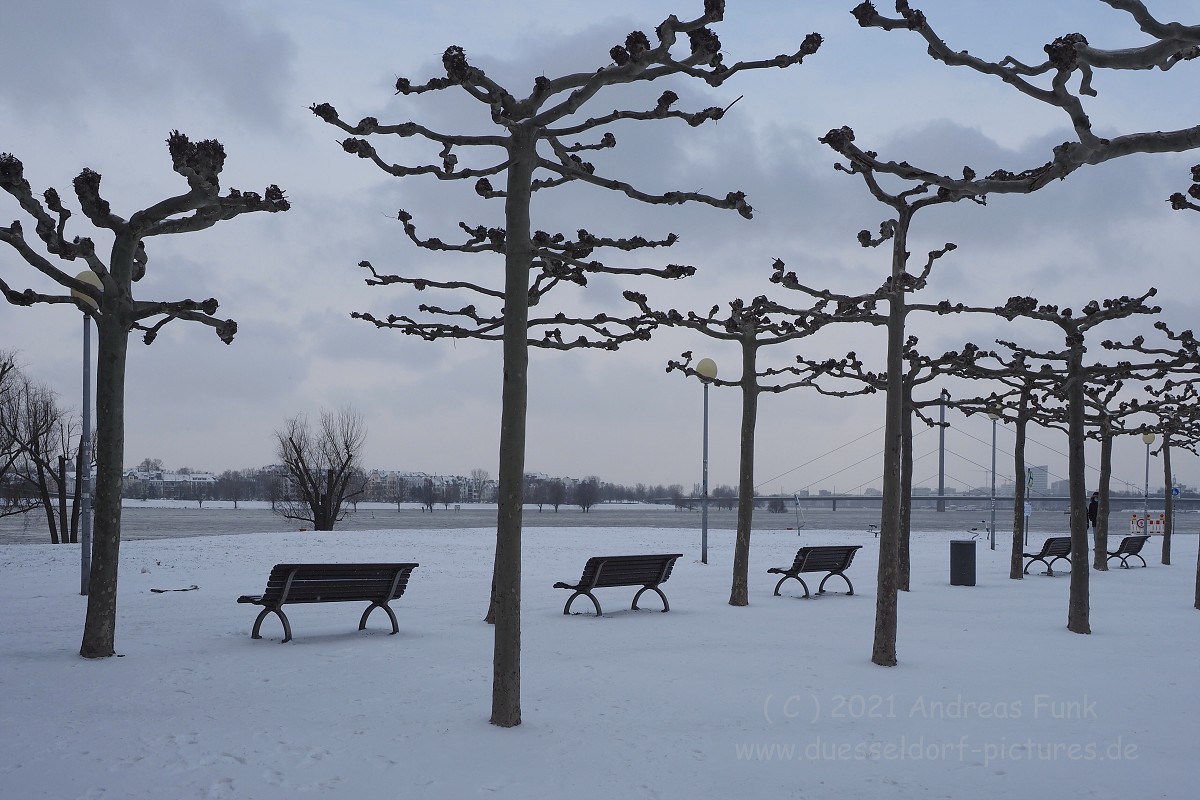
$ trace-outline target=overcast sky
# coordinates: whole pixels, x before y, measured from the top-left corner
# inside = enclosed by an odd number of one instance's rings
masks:
[[[444,473],[497,472],[501,348],[489,343],[427,343],[351,319],[351,310],[407,314],[431,299],[400,287],[366,288],[358,262],[370,259],[382,272],[450,279],[464,262],[413,247],[394,218],[398,208],[410,210],[422,234],[454,240],[458,223],[501,225],[501,201],[482,201],[468,183],[392,177],[340,150],[340,132],[310,114],[311,103],[331,102],[346,119],[412,120],[447,133],[494,133],[485,109],[456,90],[399,98],[392,89],[398,75],[420,82],[442,75],[440,55],[452,43],[515,95],[526,96],[535,77],[598,69],[631,29],[651,31],[669,14],[694,18],[701,0],[565,0],[414,2],[407,0],[271,0],[193,3],[15,0],[6,5],[0,68],[0,150],[18,155],[36,192],[52,186],[72,201],[71,180],[85,165],[104,175],[103,193],[122,217],[185,189],[164,146],[170,130],[222,141],[228,154],[222,186],[259,191],[272,182],[286,189],[291,212],[245,215],[204,232],[151,240],[149,273],[135,288],[141,299],[217,298],[240,332],[228,347],[205,326],[174,321],[149,348],[132,338],[128,370],[125,462],[131,466],[148,457],[212,472],[274,462],[272,431],[290,416],[353,404],[368,426],[367,467]],[[850,15],[853,0],[730,0],[719,34],[728,63],[794,52],[808,32],[821,32],[826,44],[802,66],[743,74],[717,91],[682,81],[596,98],[583,112],[604,113],[624,103],[640,108],[671,87],[691,111],[743,98],[721,122],[694,129],[673,121],[614,125],[619,147],[593,157],[598,171],[651,192],[744,190],[756,212],[752,221],[704,206],[650,207],[597,189],[539,193],[533,208],[535,228],[621,237],[680,235],[677,247],[637,255],[640,264],[694,264],[699,272],[685,281],[632,280],[551,294],[547,305],[625,313],[622,288],[646,292],[657,307],[697,310],[765,293],[787,303],[801,300],[767,282],[776,256],[813,286],[871,292],[888,272],[888,252],[858,247],[856,233],[887,218],[858,180],[832,170],[833,154],[816,138],[847,124],[866,148],[933,168],[1019,171],[1048,161],[1050,148],[1068,137],[1063,117],[985,76],[932,62],[918,36],[860,29]],[[1165,198],[1187,187],[1195,154],[1129,158],[1083,171],[1031,197],[994,197],[985,207],[964,203],[918,214],[910,242],[915,255],[955,242],[920,299],[994,303],[1018,293],[1069,307],[1158,286],[1165,319],[1177,329],[1193,326],[1200,295],[1194,273],[1200,216],[1171,211]],[[664,366],[685,349],[716,359],[722,377],[737,376],[739,352],[684,332],[664,332],[615,353],[531,353],[528,470],[624,483],[696,483],[700,480],[701,388]],[[757,473],[762,492],[880,486],[883,397],[833,401],[794,391],[761,398]],[[1052,38],[1079,30],[1096,47],[1128,47],[1146,41],[1127,16],[1095,0],[926,0],[917,4],[951,46],[994,60],[1009,54],[1035,64]],[[1165,72],[1099,76],[1089,110],[1100,134],[1193,125],[1196,63]],[[28,374],[54,387],[66,405],[80,405],[81,315],[67,307],[0,307],[0,349],[15,349]],[[950,414],[948,485],[960,489],[988,482],[990,423]],[[740,395],[724,388],[710,392],[711,484],[736,484]],[[940,318],[910,323],[928,352],[1001,336],[1054,345],[1053,332]],[[804,342],[805,353],[883,355],[882,331],[844,331]],[[1066,477],[1065,437],[1038,429],[1027,460]],[[1138,439],[1117,444],[1116,476],[1139,489],[1144,481],[1145,449]],[[0,252],[0,272],[14,288],[53,289],[7,249]],[[375,141],[387,159],[412,164],[438,160],[436,149],[411,141]],[[916,483],[936,487],[936,432],[915,439]],[[1160,19],[1196,24],[1194,2],[1149,0]],[[1011,475],[1011,432],[1000,428],[998,474]],[[1176,474],[1186,483],[1200,483],[1195,457],[1179,456]],[[500,281],[501,260],[478,255],[471,269]],[[21,213],[10,196],[0,194],[0,217],[6,224]],[[77,213],[67,233],[94,235]],[[798,350],[780,347],[769,359],[786,364]],[[1163,485],[1156,459],[1150,485]]]

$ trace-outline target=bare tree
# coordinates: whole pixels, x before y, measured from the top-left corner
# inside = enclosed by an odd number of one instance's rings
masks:
[[[589,512],[592,506],[599,500],[600,490],[600,479],[594,476],[590,476],[576,483],[574,487],[574,501],[581,509],[585,513]],[[557,504],[555,509],[557,512]]]
[[[1148,364],[1134,365],[1129,363],[1084,365],[1087,333],[1104,322],[1137,315],[1158,314],[1161,309],[1146,302],[1157,292],[1152,289],[1137,297],[1124,297],[1088,302],[1077,316],[1071,309],[1040,303],[1032,297],[1012,297],[1000,313],[1010,319],[1020,316],[1053,324],[1059,328],[1064,338],[1063,349],[1050,352],[1036,352],[1009,342],[1001,342],[1015,352],[1024,353],[1027,360],[1056,364],[1063,377],[1062,388],[1056,393],[1063,406],[1068,436],[1068,475],[1070,484],[1071,512],[1072,566],[1067,629],[1075,633],[1090,633],[1090,603],[1086,500],[1086,485],[1084,449],[1088,406],[1087,382],[1105,379],[1110,382],[1133,377],[1137,368],[1153,370],[1157,374],[1193,359],[1186,351],[1176,354],[1174,365],[1155,360]],[[1125,346],[1110,341],[1103,344],[1108,350],[1121,349]]]
[[[16,433],[19,427],[17,422],[20,409],[20,387],[23,376],[15,361],[15,355],[8,351],[0,351],[0,517],[25,513],[37,507],[37,502],[18,486],[18,470],[23,451]]]
[[[1165,515],[1161,551],[1161,564],[1170,565],[1173,528],[1173,510],[1171,452],[1173,445],[1195,453],[1200,436],[1200,418],[1197,413],[1197,404],[1200,400],[1196,374],[1200,369],[1200,346],[1190,330],[1175,335],[1163,322],[1155,327],[1165,333],[1177,349],[1149,346],[1141,336],[1128,346],[1105,342],[1107,347],[1172,359],[1161,372],[1148,378],[1158,378],[1158,383],[1144,386],[1149,399],[1143,400],[1135,398],[1126,404],[1127,413],[1146,412],[1154,417],[1154,422],[1142,426],[1130,433],[1154,433],[1161,437],[1156,453],[1162,457],[1164,477],[1164,507]],[[1182,374],[1191,371],[1191,377]]]
[[[754,468],[755,434],[759,396],[763,393],[778,393],[807,384],[808,374],[796,366],[759,367],[759,351],[765,348],[791,343],[812,335],[832,319],[822,308],[799,311],[787,308],[761,295],[748,303],[739,299],[730,302],[728,316],[718,316],[720,306],[713,306],[705,316],[690,311],[685,315],[674,309],[664,312],[651,310],[644,295],[627,291],[627,298],[636,303],[644,314],[661,325],[686,328],[713,339],[737,343],[741,351],[741,375],[735,380],[703,376],[692,365],[692,352],[681,354],[682,361],[669,360],[666,372],[677,370],[688,377],[697,377],[715,386],[740,387],[742,398],[739,449],[739,478],[737,523],[729,605],[748,606],[748,568],[754,504]]]
[[[144,458],[135,469],[142,472],[159,472],[164,471],[165,467],[162,459],[154,458]]]
[[[234,470],[226,470],[217,477],[216,493],[217,499],[230,500],[234,503],[234,508],[237,509],[239,501],[246,498],[250,488],[250,480],[242,472]]]
[[[170,320],[183,319],[212,326],[222,341],[230,343],[236,331],[236,322],[216,318],[217,300],[135,301],[132,284],[146,275],[149,259],[144,240],[156,236],[199,231],[247,212],[287,210],[288,204],[278,186],[269,186],[263,194],[231,190],[222,196],[219,180],[225,157],[223,147],[215,139],[194,143],[176,130],[167,141],[173,169],[188,182],[188,191],[140,209],[127,218],[119,217],[100,193],[101,175],[86,167],[73,181],[81,210],[93,226],[114,239],[107,261],[99,255],[91,237],[69,237],[65,230],[72,214],[55,189],[47,189],[39,198],[24,177],[21,160],[7,153],[0,154],[0,188],[9,193],[32,220],[39,245],[27,239],[19,220],[0,228],[0,238],[29,266],[58,287],[59,294],[14,289],[10,279],[0,276],[0,290],[11,305],[28,306],[37,303],[72,305],[96,321],[98,336],[96,399],[97,472],[94,499],[95,524],[87,609],[80,655],[91,659],[114,655],[124,446],[124,395],[128,340],[132,330],[141,330],[148,345]],[[101,285],[99,289],[55,264],[82,260]]]
[[[470,473],[470,479],[474,494],[475,502],[483,502],[485,489],[490,479],[490,474],[486,469],[480,468],[473,468]]]
[[[788,289],[798,290],[819,301],[836,302],[837,318],[861,320],[886,328],[886,365],[882,377],[886,396],[884,444],[883,491],[877,579],[876,619],[871,662],[883,666],[897,665],[896,640],[898,620],[897,596],[903,582],[902,558],[907,516],[907,499],[903,488],[906,457],[911,462],[911,387],[906,385],[906,320],[912,309],[907,296],[923,288],[936,261],[956,248],[952,242],[930,252],[923,267],[917,275],[908,272],[910,259],[909,236],[915,214],[927,207],[973,197],[962,193],[930,192],[931,184],[920,182],[898,191],[890,191],[880,184],[871,165],[851,158],[848,164],[837,163],[837,170],[861,177],[871,196],[891,209],[895,216],[880,223],[878,237],[863,229],[857,236],[860,245],[869,248],[890,245],[890,263],[887,277],[875,291],[859,295],[837,294],[805,285],[794,272],[784,272],[784,264],[778,261],[771,280]],[[855,136],[847,127],[830,132],[820,140],[843,155]],[[883,302],[887,304],[887,314],[876,311]],[[810,364],[812,370],[821,370],[821,364]],[[932,309],[941,314],[943,303]],[[946,302],[946,312],[954,309]]]
[[[4,453],[0,466],[0,479],[11,484],[13,502],[6,504],[12,514],[41,506],[52,543],[77,543],[81,508],[81,485],[78,461],[82,456],[79,447],[80,432],[77,418],[70,412],[59,407],[57,395],[48,387],[38,383],[14,369],[0,377],[0,448]],[[73,486],[69,485],[68,463],[72,465],[75,479]]]
[[[991,193],[1031,193],[1087,164],[1098,164],[1130,153],[1182,151],[1200,146],[1200,126],[1176,131],[1138,132],[1106,139],[1095,134],[1081,97],[1094,95],[1093,79],[1096,69],[1167,69],[1196,55],[1200,28],[1159,23],[1138,0],[1102,0],[1112,7],[1128,12],[1139,27],[1156,41],[1149,45],[1120,50],[1102,50],[1089,47],[1086,38],[1075,32],[1046,45],[1047,61],[1029,67],[1011,56],[992,62],[951,47],[931,26],[925,14],[904,0],[896,0],[897,18],[882,17],[871,2],[862,2],[851,11],[861,26],[889,31],[908,30],[924,38],[930,57],[948,65],[963,66],[996,78],[1036,101],[1064,111],[1077,138],[1054,148],[1050,162],[1018,173],[1000,169],[980,179],[974,169],[965,166],[960,177],[942,174],[902,161],[887,160],[854,144],[854,132],[846,127],[829,133],[821,140],[850,161],[850,170],[866,176],[891,175],[914,183],[907,192],[936,190],[937,196],[948,200],[971,199],[981,203]],[[883,529],[880,535],[879,590],[872,661],[885,667],[896,664],[895,566],[897,536],[888,529],[900,515],[898,488],[901,482],[903,390],[899,352],[903,344],[903,307],[891,297],[889,314],[900,318],[889,326]],[[1072,472],[1072,493],[1084,492],[1082,462]],[[893,280],[903,279],[904,273],[895,271],[899,249],[893,249]],[[1085,628],[1075,617],[1072,630]],[[1038,77],[1049,85],[1038,85]]]
[[[556,513],[559,511],[559,507],[566,501],[566,485],[562,479],[556,478],[547,482],[542,488],[545,501],[551,505]]]
[[[614,148],[617,139],[608,131],[591,143],[572,142],[575,137],[598,134],[602,127],[623,121],[678,120],[693,126],[721,119],[727,109],[716,107],[693,113],[673,109],[679,95],[668,89],[649,110],[605,110],[597,116],[581,118],[584,107],[608,88],[675,77],[697,79],[715,87],[744,71],[796,65],[820,46],[820,36],[811,34],[795,54],[725,65],[718,36],[707,26],[723,20],[724,0],[705,0],[703,14],[688,22],[671,16],[655,28],[656,46],[639,30],[609,51],[612,64],[555,78],[535,77],[531,92],[522,100],[469,62],[461,46],[450,46],[442,56],[446,75],[418,86],[400,77],[395,90],[405,96],[457,87],[482,105],[495,134],[459,135],[440,133],[413,122],[388,126],[371,117],[350,125],[328,104],[313,105],[314,114],[352,135],[342,147],[395,176],[431,175],[441,180],[473,180],[479,196],[504,200],[504,227],[460,225],[467,237],[458,245],[419,237],[408,211],[397,214],[406,234],[419,248],[504,255],[504,287],[487,287],[473,282],[381,275],[366,261],[371,285],[399,284],[467,293],[475,301],[456,309],[423,304],[419,309],[436,320],[424,323],[407,316],[356,314],[357,318],[425,339],[468,338],[503,342],[503,371],[496,558],[488,619],[496,624],[493,658],[492,724],[508,727],[520,724],[520,567],[529,347],[614,349],[624,342],[647,338],[651,326],[644,320],[608,316],[570,317],[561,313],[531,318],[530,308],[542,302],[548,292],[562,285],[585,286],[592,275],[678,278],[692,274],[695,268],[673,265],[661,269],[610,266],[591,258],[596,251],[627,251],[675,244],[674,233],[661,240],[605,238],[581,229],[573,238],[531,228],[532,193],[578,183],[615,191],[640,202],[659,204],[701,203],[751,216],[752,210],[740,191],[719,198],[696,192],[648,193],[625,181],[604,177],[580,154]],[[440,162],[408,167],[387,162],[364,137],[377,134],[419,138],[440,147]],[[471,154],[482,149],[499,152],[480,166],[460,167],[458,149]],[[504,175],[504,189],[494,188],[489,178]],[[541,338],[530,336],[537,328],[545,332]]]
[[[288,519],[309,522],[317,531],[330,531],[348,513],[345,504],[362,493],[366,486],[366,477],[361,468],[361,458],[366,436],[366,428],[360,414],[351,408],[344,408],[337,411],[322,410],[318,427],[313,428],[305,415],[299,415],[286,421],[283,427],[275,432],[277,456],[287,471],[290,491],[273,508],[274,512]]]
[[[1200,205],[1188,200],[1189,195],[1193,200],[1200,200],[1200,165],[1194,165],[1191,171],[1192,184],[1189,188],[1186,196],[1182,193],[1175,193],[1169,198],[1172,208],[1176,210],[1185,210],[1200,211]],[[1198,551],[1197,560],[1194,607],[1200,610],[1200,551]]]

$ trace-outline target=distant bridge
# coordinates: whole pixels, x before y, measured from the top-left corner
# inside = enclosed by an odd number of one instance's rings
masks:
[[[828,507],[835,512],[840,508],[867,508],[881,506],[883,495],[823,494],[819,495],[760,495],[753,497],[756,503],[768,503],[772,501],[782,501],[789,504],[795,503],[804,508]],[[991,510],[992,498],[988,496],[956,494],[921,494],[910,496],[911,507],[915,509],[956,510]],[[1163,495],[1151,495],[1148,499],[1140,496],[1120,495],[1109,497],[1109,513],[1140,511],[1148,505],[1149,510],[1162,512],[1164,506]],[[1026,499],[1041,511],[1048,507],[1064,511],[1069,510],[1070,496],[1035,495]],[[1174,506],[1181,511],[1200,510],[1200,496],[1173,497]],[[655,500],[686,508],[698,508],[703,504],[700,497]],[[708,502],[710,509],[720,506],[737,505],[737,497],[710,498]],[[1014,496],[1006,495],[994,498],[997,509],[1012,509]]]

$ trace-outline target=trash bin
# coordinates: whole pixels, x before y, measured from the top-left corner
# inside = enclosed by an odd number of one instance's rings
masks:
[[[976,540],[950,540],[950,586],[976,586]]]

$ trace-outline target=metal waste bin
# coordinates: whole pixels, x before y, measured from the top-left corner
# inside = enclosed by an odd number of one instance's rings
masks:
[[[950,586],[976,586],[976,540],[950,540]]]

